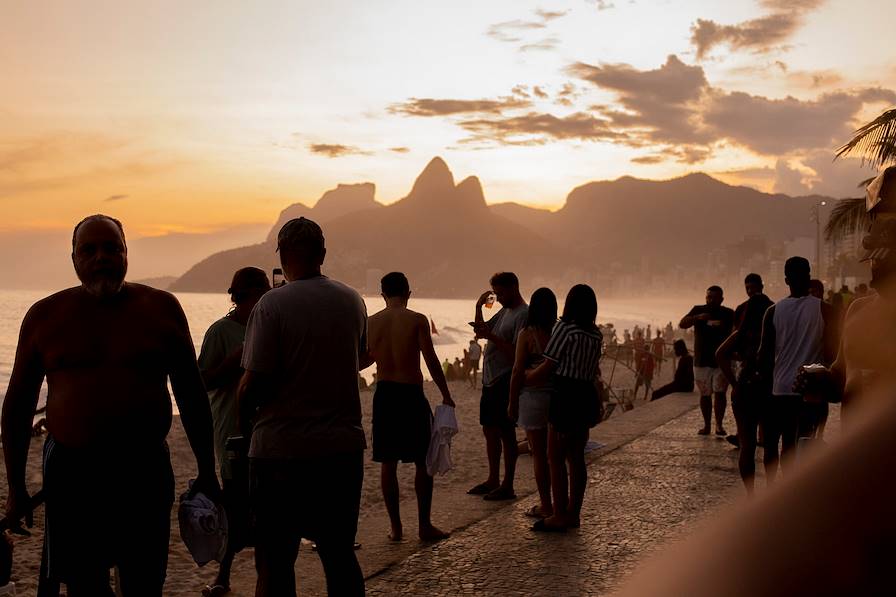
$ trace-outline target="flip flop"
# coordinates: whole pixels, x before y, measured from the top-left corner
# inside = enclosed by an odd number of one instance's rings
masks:
[[[227,594],[231,592],[231,587],[222,585],[217,584],[213,585],[207,585],[201,590],[201,594],[205,597],[219,597]]]
[[[529,509],[524,512],[524,515],[528,517],[542,519],[546,517],[542,512],[541,508],[538,504]]]
[[[471,495],[484,495],[489,493],[495,490],[496,488],[491,486],[486,483],[480,483],[466,492]]]
[[[561,533],[566,532],[566,527],[562,527],[550,526],[546,525],[545,520],[543,519],[537,521],[532,525],[531,530],[538,532]]]
[[[500,487],[483,496],[483,499],[487,501],[499,501],[516,499],[516,496],[513,490]]]
[[[318,550],[317,543],[312,541],[311,546],[311,551],[313,552],[317,552]],[[360,550],[362,546],[360,542],[355,542],[353,545],[353,549],[356,550]]]

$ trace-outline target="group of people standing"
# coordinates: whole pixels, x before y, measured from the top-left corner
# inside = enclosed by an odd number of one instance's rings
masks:
[[[517,424],[525,430],[533,460],[539,502],[526,512],[537,520],[531,528],[536,531],[557,532],[579,526],[587,478],[585,447],[589,431],[601,418],[602,406],[597,384],[603,337],[596,324],[597,302],[593,288],[582,284],[574,286],[567,295],[562,314],[558,320],[558,301],[549,288],[535,290],[528,305],[521,295],[517,275],[503,271],[491,278],[491,290],[484,292],[475,305],[474,327],[477,337],[487,340],[484,355],[480,420],[485,438],[489,472],[486,480],[467,492],[491,500],[515,499],[514,478],[518,452],[515,428]],[[502,308],[486,322],[482,309],[493,292]],[[502,452],[504,459],[504,478],[499,477]]]

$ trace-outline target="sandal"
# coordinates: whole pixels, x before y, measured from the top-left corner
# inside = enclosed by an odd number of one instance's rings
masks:
[[[499,501],[516,499],[516,495],[512,489],[503,487],[499,487],[483,496],[483,499],[487,501]]]
[[[525,517],[537,518],[542,519],[548,517],[543,512],[540,505],[535,505],[529,509],[524,512]]]
[[[475,486],[466,492],[471,495],[484,495],[489,493],[495,490],[496,488],[484,482]]]
[[[227,594],[231,592],[231,587],[218,584],[213,585],[207,585],[201,590],[201,594],[205,597],[219,597]]]
[[[530,530],[538,532],[563,533],[567,530],[565,526],[550,526],[546,524],[544,519],[536,521],[532,526]]]

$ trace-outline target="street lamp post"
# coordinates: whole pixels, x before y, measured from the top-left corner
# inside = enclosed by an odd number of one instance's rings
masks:
[[[815,266],[816,276],[820,279],[822,278],[821,255],[821,244],[820,207],[826,206],[826,200],[820,200],[813,204],[810,212],[811,214],[811,218],[816,222],[816,245]]]

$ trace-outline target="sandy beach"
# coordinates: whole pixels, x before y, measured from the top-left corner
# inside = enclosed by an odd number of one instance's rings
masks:
[[[468,502],[457,503],[447,497],[462,494],[469,487],[485,479],[487,470],[484,454],[484,442],[478,422],[478,405],[480,390],[471,388],[468,382],[454,381],[449,384],[455,401],[460,431],[451,445],[455,468],[445,475],[436,478],[433,514],[434,523],[448,531],[462,528],[492,510],[475,510],[483,504],[479,499],[470,497]],[[383,506],[379,483],[379,466],[371,461],[369,449],[366,456],[358,539],[362,546],[358,553],[365,574],[406,557],[422,546],[417,540],[416,509],[413,490],[413,465],[399,466],[399,478],[402,494],[402,514],[406,538],[405,542],[391,546],[386,539],[388,519]],[[198,595],[201,589],[214,578],[218,566],[213,563],[200,569],[192,560],[178,534],[175,507],[172,511],[172,528],[165,596]],[[43,509],[38,508],[32,537],[16,537],[13,577],[19,595],[35,595],[43,532]],[[195,477],[195,462],[179,418],[175,418],[168,440],[176,481],[176,496],[185,491],[190,478]],[[318,559],[309,549],[302,549],[297,567],[300,594],[325,594],[323,579]],[[255,572],[251,548],[238,555],[233,568],[233,596],[248,596],[254,593]],[[35,492],[41,485],[41,451],[44,437],[33,438],[29,458],[27,475],[30,491]],[[530,458],[522,456],[518,465],[517,494],[521,497],[535,491]],[[372,392],[361,393],[364,428],[370,442]],[[630,372],[620,373],[617,368],[613,386],[631,388],[633,381]],[[441,401],[438,389],[428,381],[424,389],[433,407]],[[662,384],[671,377],[671,367],[666,366],[659,380]],[[5,470],[0,487],[5,503]]]

